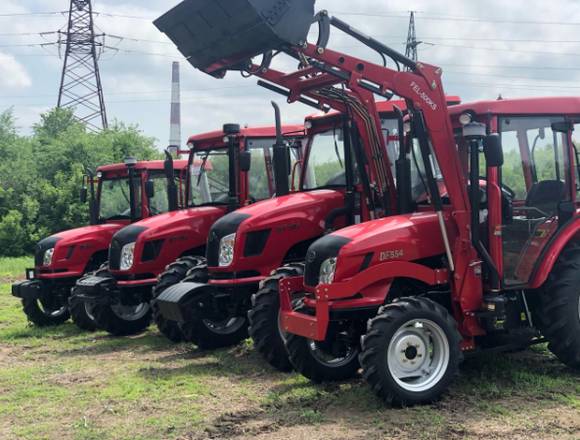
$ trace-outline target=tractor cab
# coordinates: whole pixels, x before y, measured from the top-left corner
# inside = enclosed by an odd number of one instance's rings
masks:
[[[490,185],[489,193],[490,198],[484,208],[489,212],[484,241],[493,258],[504,288],[514,288],[528,286],[533,280],[537,263],[543,259],[545,250],[554,237],[575,215],[577,207],[576,195],[578,188],[577,150],[572,139],[574,124],[578,122],[580,115],[580,100],[576,98],[530,98],[524,99],[479,102],[458,106],[450,112],[458,134],[471,124],[476,123],[484,124],[486,133],[497,133],[501,142],[501,153],[504,163],[500,166],[488,166],[486,146],[480,146],[479,161],[479,180]],[[468,139],[458,135],[458,148],[463,157],[470,157]],[[500,189],[499,203],[493,200],[494,187]],[[471,165],[464,168],[467,174]]]

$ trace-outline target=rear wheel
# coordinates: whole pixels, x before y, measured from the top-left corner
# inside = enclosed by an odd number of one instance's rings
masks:
[[[76,326],[83,330],[90,331],[95,331],[97,327],[94,316],[94,310],[95,306],[92,302],[74,302],[74,305],[70,307],[70,311],[72,319]],[[95,276],[110,277],[111,275],[108,269],[108,263],[102,264],[98,270],[86,274],[85,276]],[[76,287],[73,287],[71,296],[74,296],[76,291]]]
[[[208,278],[207,273],[207,265],[204,257],[187,256],[179,259],[173,263],[167,266],[165,271],[159,276],[157,284],[154,288],[152,297],[156,298],[164,291],[171,286],[183,281],[193,282],[206,283]],[[185,338],[177,322],[165,319],[154,304],[153,309],[153,319],[157,326],[160,332],[173,342],[183,342]]]
[[[367,334],[363,337],[361,359],[363,375],[377,395],[390,404],[401,406],[428,403],[438,400],[458,374],[462,355],[460,348],[461,337],[457,329],[455,321],[443,306],[425,298],[404,298],[383,307],[375,318],[369,321]]]
[[[42,327],[53,326],[62,324],[70,318],[70,314],[68,308],[65,297],[51,293],[48,298],[38,299],[22,299],[23,310],[29,321],[37,326]]]
[[[575,369],[580,369],[580,244],[571,244],[563,251],[550,275],[541,295],[541,308],[539,312],[542,332],[549,342],[548,348],[566,365]]]
[[[292,334],[287,334],[286,341],[286,346],[291,364],[300,373],[315,383],[350,379],[356,375],[360,367],[359,360],[360,346],[358,341],[360,333],[353,322],[332,323],[326,341],[316,341]]]
[[[252,309],[248,312],[249,324],[249,333],[254,342],[254,346],[270,365],[281,371],[291,371],[292,368],[285,345],[286,336],[282,329],[280,318],[280,308],[279,281],[283,278],[304,275],[304,264],[290,264],[278,269],[271,277],[264,281],[260,290],[252,296]]]

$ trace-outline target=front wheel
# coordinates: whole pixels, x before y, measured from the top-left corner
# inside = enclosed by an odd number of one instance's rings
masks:
[[[463,358],[460,346],[461,337],[457,329],[455,321],[443,306],[425,298],[402,298],[396,302],[384,306],[375,318],[369,321],[367,334],[363,337],[361,359],[363,375],[377,395],[392,405],[401,406],[429,403],[438,400],[458,374],[459,365]]]
[[[360,332],[356,328],[354,323],[332,323],[326,341],[316,341],[292,334],[287,334],[286,345],[290,361],[296,371],[316,383],[346,380],[355,376],[360,368],[359,360],[360,346],[358,341]]]
[[[97,325],[95,321],[94,314],[95,304],[88,301],[73,301],[70,311],[72,320],[79,329],[92,332],[97,330]],[[84,275],[84,277],[97,276],[103,276],[111,277],[107,262],[105,262],[95,271],[89,272]],[[74,297],[77,289],[77,287],[73,287],[71,293],[71,297]]]
[[[22,299],[23,310],[29,321],[39,327],[56,326],[64,323],[71,317],[65,300],[51,295],[50,299]]]
[[[135,335],[141,333],[147,329],[151,323],[152,315],[151,307],[147,301],[136,305],[124,305],[120,304],[108,305],[97,304],[94,308],[94,316],[96,324],[98,328],[106,331],[114,336],[126,336]]]
[[[156,298],[163,292],[170,287],[181,282],[189,282],[206,283],[208,278],[207,265],[204,257],[187,256],[181,258],[167,266],[165,271],[158,277],[158,281],[153,291],[153,297]],[[177,322],[166,319],[160,312],[153,301],[153,319],[160,332],[171,341],[177,343],[187,341]]]
[[[248,337],[248,322],[245,316],[231,316],[226,313],[222,316],[218,317],[215,312],[211,313],[206,312],[212,302],[212,298],[204,293],[202,293],[192,299],[193,314],[192,318],[184,323],[179,324],[181,330],[186,340],[195,344],[201,349],[213,349],[226,347],[235,345]]]
[[[280,322],[280,302],[279,283],[282,278],[293,276],[302,276],[304,272],[304,264],[291,264],[278,269],[273,275],[264,281],[260,290],[252,296],[252,307],[248,313],[249,323],[249,333],[253,340],[256,348],[269,364],[280,371],[289,372],[292,368],[285,345],[286,337]]]

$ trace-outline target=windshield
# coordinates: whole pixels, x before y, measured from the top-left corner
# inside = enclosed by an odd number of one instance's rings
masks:
[[[313,135],[308,155],[303,189],[308,190],[330,186],[343,186],[346,184],[345,175],[344,150],[344,138],[342,129],[337,128]]]
[[[149,175],[149,180],[153,182],[154,190],[154,196],[149,199],[149,209],[151,215],[156,215],[168,212],[169,211],[168,188],[167,176],[162,172],[157,173],[153,173]],[[178,177],[176,174],[176,184],[178,184]]]
[[[248,176],[249,194],[251,200],[256,201],[263,200],[272,197],[275,192],[275,184],[273,166],[273,146],[276,142],[276,138],[253,138],[246,141],[247,150],[251,152],[251,168]]]
[[[111,180],[104,180],[100,182],[99,219],[105,221],[119,219],[131,219],[131,208],[129,182],[129,178],[122,178]],[[134,180],[135,194],[137,201],[137,213],[140,214],[141,210],[141,203],[140,180],[137,176]]]
[[[230,186],[229,179],[229,159],[228,150],[224,148],[219,150],[199,151],[194,153],[193,164],[191,168],[190,183],[190,204],[195,206],[207,204],[227,204],[228,200]]]

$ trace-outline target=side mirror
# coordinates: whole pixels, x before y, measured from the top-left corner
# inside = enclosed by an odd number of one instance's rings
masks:
[[[250,151],[244,151],[240,153],[239,158],[239,163],[240,171],[243,172],[249,172],[251,168],[251,162],[252,156]]]
[[[155,194],[155,186],[153,181],[149,180],[145,183],[145,190],[146,194],[149,199],[154,198]]]
[[[86,187],[82,187],[80,191],[80,203],[82,204],[86,204],[88,200],[88,188]]]
[[[501,139],[500,135],[495,133],[486,136],[484,140],[484,151],[488,168],[489,167],[501,167],[504,163],[504,159],[502,146]]]

